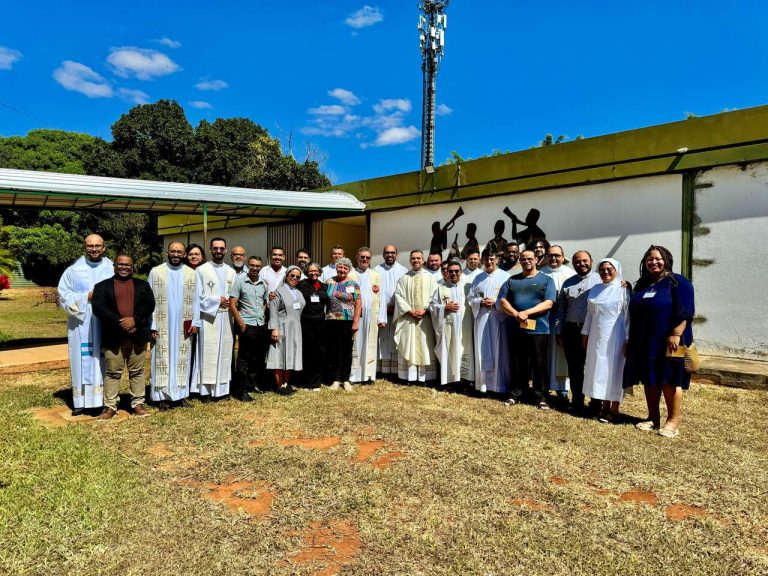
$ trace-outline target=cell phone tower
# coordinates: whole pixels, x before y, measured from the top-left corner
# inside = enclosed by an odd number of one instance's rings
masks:
[[[440,62],[444,53],[445,43],[445,32],[447,25],[447,17],[445,12],[450,0],[421,0],[418,5],[421,12],[418,25],[422,60],[423,82],[422,131],[421,150],[421,168],[432,170],[434,165],[435,122],[436,76]]]

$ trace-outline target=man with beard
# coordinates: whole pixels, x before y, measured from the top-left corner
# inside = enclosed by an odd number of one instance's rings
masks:
[[[233,352],[233,341],[232,320],[229,311],[229,294],[236,277],[235,271],[223,262],[227,251],[226,242],[222,237],[216,237],[210,241],[211,260],[199,266],[196,270],[196,296],[199,308],[199,314],[193,321],[193,325],[199,328],[199,341],[201,361],[201,380],[198,390],[190,390],[199,393],[203,402],[229,394],[232,374],[231,368]]]
[[[502,264],[499,266],[502,270],[507,272],[511,275],[519,273],[522,271],[519,261],[520,248],[517,242],[508,242],[506,247],[505,254]]]
[[[571,405],[574,411],[581,412],[584,408],[584,400],[583,387],[586,350],[582,344],[581,332],[587,313],[587,300],[590,289],[601,282],[599,275],[592,271],[592,258],[589,252],[585,250],[580,250],[573,254],[572,261],[576,274],[564,281],[558,295],[556,330],[558,343],[562,346],[566,358],[572,396]]]
[[[101,321],[93,315],[91,302],[95,284],[112,276],[114,271],[112,262],[104,256],[105,246],[103,238],[95,233],[85,238],[85,254],[65,270],[58,285],[58,291],[60,304],[67,314],[67,330],[73,406],[72,416],[83,415],[85,409],[103,407],[103,387],[105,367],[104,357],[101,353]]]
[[[383,263],[376,266],[375,270],[381,275],[381,289],[379,294],[381,310],[379,318],[378,347],[378,357],[377,372],[384,374],[397,373],[397,347],[394,341],[394,310],[395,306],[394,295],[399,280],[408,270],[397,261],[397,248],[393,245],[386,245],[383,250]]]
[[[111,419],[117,414],[119,385],[124,369],[128,371],[130,386],[132,413],[140,417],[150,415],[145,406],[145,370],[146,348],[150,338],[150,323],[155,304],[153,293],[147,282],[133,277],[134,260],[128,254],[119,254],[115,259],[113,278],[102,280],[93,287],[93,313],[102,320],[102,345],[105,355],[106,367],[104,387],[104,409],[98,419],[103,422]]]
[[[447,277],[443,284],[437,287],[432,297],[429,307],[430,314],[436,336],[436,354],[440,369],[440,384],[444,386],[452,384],[457,388],[460,381],[474,381],[474,363],[472,341],[472,315],[467,306],[467,285],[461,274],[462,269],[459,260],[447,261]]]
[[[482,393],[491,392],[499,394],[506,394],[510,373],[509,350],[507,344],[506,318],[496,307],[498,296],[502,287],[510,277],[507,273],[498,269],[498,257],[486,249],[483,253],[483,270],[474,280],[468,293],[468,303],[472,310],[474,319],[475,389]]]
[[[230,252],[230,256],[233,268],[238,276],[244,276],[248,274],[248,270],[245,264],[245,258],[246,254],[244,246],[234,246]]]
[[[471,285],[472,282],[483,270],[481,266],[481,256],[478,251],[469,252],[465,262],[465,267],[462,273],[462,277],[463,281]]]
[[[379,298],[382,280],[378,272],[370,268],[372,253],[369,247],[360,247],[357,252],[357,264],[354,273],[349,275],[360,287],[362,306],[358,330],[354,335],[354,344],[352,354],[352,363],[350,377],[350,382],[371,382],[375,380],[376,372],[379,323],[386,322],[386,311],[382,311]]]
[[[148,281],[155,298],[155,308],[152,316],[151,331],[152,342],[150,392],[150,397],[153,402],[158,402],[161,409],[168,409],[172,403],[182,404],[189,395],[191,336],[199,331],[192,325],[192,321],[198,313],[195,295],[195,270],[183,264],[186,253],[184,244],[175,240],[168,245],[167,254],[167,262],[153,268],[149,274]]]
[[[305,248],[301,248],[296,251],[295,256],[295,265],[299,267],[301,271],[302,275],[302,279],[306,278],[306,269],[311,261],[310,253]]]
[[[398,351],[398,377],[409,383],[425,382],[436,379],[435,336],[433,326],[428,314],[428,305],[437,285],[436,277],[424,268],[424,258],[421,250],[412,250],[410,256],[411,270],[401,277],[395,292],[395,340]]]
[[[273,246],[270,252],[270,266],[262,268],[259,274],[259,279],[263,280],[267,285],[271,296],[283,282],[286,273],[286,269],[283,265],[285,258],[285,254],[284,249],[280,246]]]
[[[426,264],[426,270],[431,273],[434,277],[436,282],[440,281],[443,277],[441,268],[442,262],[442,254],[433,252],[429,254]]]

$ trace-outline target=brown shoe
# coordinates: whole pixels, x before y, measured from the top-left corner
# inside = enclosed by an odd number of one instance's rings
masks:
[[[145,408],[144,404],[139,404],[132,409],[133,415],[136,417],[145,417],[150,416],[150,412]]]
[[[110,408],[105,407],[101,413],[96,419],[98,421],[107,421],[111,419],[117,415],[116,411]]]

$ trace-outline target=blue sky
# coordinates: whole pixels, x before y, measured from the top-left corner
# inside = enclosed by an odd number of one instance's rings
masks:
[[[302,160],[309,144],[331,180],[338,183],[418,169],[421,119],[421,77],[416,0],[356,1],[145,1],[55,2],[12,2],[3,8],[3,28],[0,34],[0,136],[21,135],[38,126],[78,131],[109,138],[111,124],[136,103],[168,98],[179,101],[193,126],[203,119],[244,116],[252,119],[286,142],[290,134],[295,155]],[[765,39],[768,4],[762,0],[613,2],[452,0],[447,12],[446,50],[437,81],[436,164],[446,160],[453,149],[468,158],[499,150],[520,150],[535,145],[546,133],[593,136],[683,119],[688,112],[704,115],[768,103],[768,44]]]

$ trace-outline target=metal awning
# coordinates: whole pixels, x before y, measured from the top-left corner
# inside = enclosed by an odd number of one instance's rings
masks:
[[[304,211],[361,212],[366,206],[351,194],[339,191],[309,192],[253,189],[206,185],[90,176],[0,168],[0,206],[60,210],[98,210],[187,214],[263,217],[268,218],[295,216]]]

